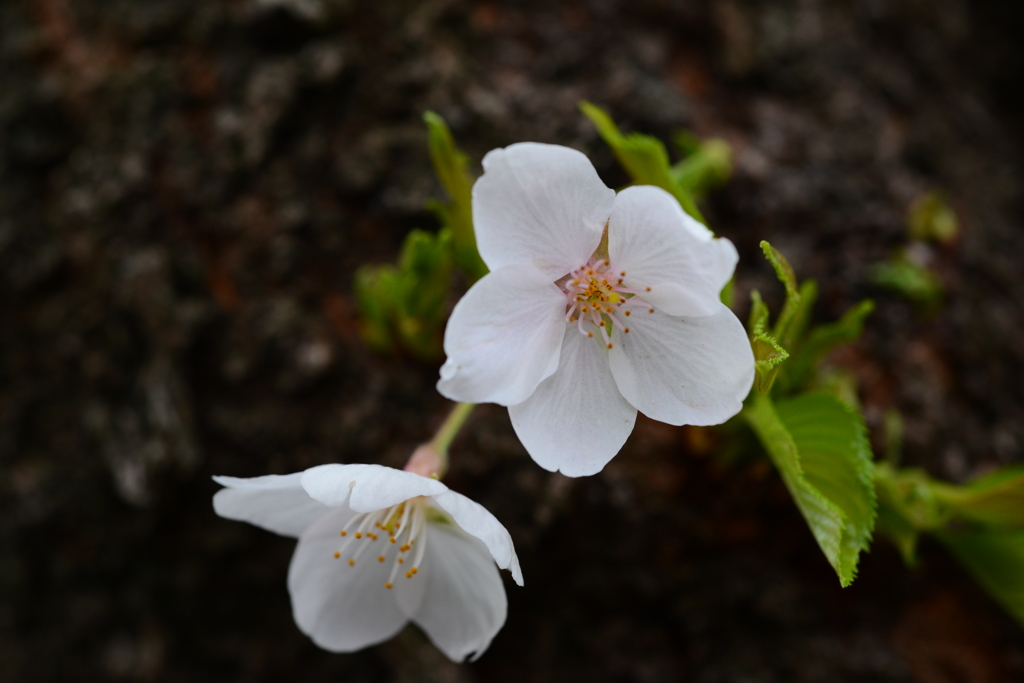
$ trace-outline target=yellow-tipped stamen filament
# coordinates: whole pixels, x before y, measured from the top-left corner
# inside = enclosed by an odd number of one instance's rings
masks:
[[[627,272],[613,269],[609,258],[592,260],[572,272],[558,283],[566,297],[565,321],[570,324],[575,324],[579,332],[589,338],[593,338],[597,328],[606,347],[610,349],[614,347],[610,334],[613,325],[626,335],[630,332],[620,316],[631,317],[633,307],[641,306],[653,313],[655,308],[638,296],[653,290],[651,286],[623,285]]]
[[[349,567],[356,567],[360,558],[380,535],[370,530],[375,528],[382,533],[387,533],[391,543],[385,545],[382,553],[374,555],[378,563],[386,563],[391,556],[392,564],[385,587],[393,588],[400,568],[408,580],[417,574],[424,555],[428,531],[427,512],[429,505],[426,498],[414,498],[386,509],[370,513],[355,514],[347,521],[342,530],[343,540],[339,549],[333,552],[334,559],[343,559]],[[394,554],[390,556],[392,543],[395,547]]]

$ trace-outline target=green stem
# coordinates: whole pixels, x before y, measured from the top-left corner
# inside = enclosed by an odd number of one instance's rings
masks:
[[[474,403],[457,403],[434,437],[428,445],[434,449],[440,462],[439,478],[447,470],[448,462],[448,448],[475,407]]]

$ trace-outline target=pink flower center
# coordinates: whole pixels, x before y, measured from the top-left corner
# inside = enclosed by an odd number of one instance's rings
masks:
[[[616,327],[626,334],[630,333],[629,319],[636,310],[654,314],[654,307],[637,296],[651,291],[650,287],[639,289],[626,287],[622,284],[628,273],[614,269],[609,259],[596,259],[592,257],[588,263],[573,271],[558,283],[566,295],[566,322],[576,324],[581,334],[593,338],[595,331],[600,333],[608,350],[615,346],[611,340],[611,326]]]

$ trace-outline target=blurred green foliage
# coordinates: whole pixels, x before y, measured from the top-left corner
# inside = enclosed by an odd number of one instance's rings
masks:
[[[401,347],[420,359],[433,360],[441,357],[443,327],[447,317],[447,298],[454,262],[452,232],[446,228],[435,235],[421,230],[414,230],[408,234],[397,265],[365,266],[357,271],[354,285],[356,298],[362,314],[360,328],[364,340],[369,347],[379,352],[390,353]]]
[[[927,242],[948,242],[957,236],[958,228],[958,219],[940,192],[932,191],[923,195],[914,202],[908,213],[908,237],[912,240]]]
[[[469,157],[457,147],[449,128],[443,119],[434,112],[425,112],[424,117],[428,130],[429,150],[434,170],[449,199],[448,203],[433,201],[429,206],[435,213],[443,226],[449,228],[453,237],[455,263],[473,283],[489,271],[477,251],[472,214],[472,186],[475,179],[469,174]]]

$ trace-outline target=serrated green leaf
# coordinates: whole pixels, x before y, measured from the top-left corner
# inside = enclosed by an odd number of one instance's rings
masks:
[[[939,539],[973,575],[980,585],[1019,622],[1024,626],[1024,530],[1007,530],[987,528],[967,531],[944,531],[936,534]]]
[[[786,338],[791,324],[800,310],[801,295],[795,273],[792,267],[782,254],[775,249],[766,241],[761,241],[760,246],[765,256],[773,267],[779,280],[785,286],[786,296],[782,311],[776,321],[773,335],[777,340]]]
[[[950,508],[957,515],[976,522],[1008,528],[1024,527],[1024,467],[1018,466],[999,471],[963,486],[956,486],[934,481],[931,486],[936,499]]]
[[[798,284],[795,272],[785,257],[777,250],[770,245],[766,240],[762,240],[759,245],[764,253],[766,258],[772,265],[778,279],[784,286],[786,290],[787,297],[793,297],[798,295]]]
[[[769,312],[767,306],[761,298],[759,293],[754,289],[751,293],[751,307],[748,325],[752,349],[755,360],[755,390],[760,393],[765,393],[769,392],[778,372],[778,366],[789,357],[788,352],[766,330],[769,317]]]
[[[808,394],[779,403],[777,408],[767,395],[755,394],[743,412],[777,468],[826,557],[838,575],[841,585],[848,586],[855,577],[860,553],[868,548],[874,526],[877,506],[874,489],[871,457],[863,421],[859,415],[833,396],[825,394]]]
[[[589,102],[580,102],[580,109],[594,124],[603,140],[608,144],[616,158],[635,184],[657,186],[669,192],[677,199],[684,210],[703,224],[704,219],[690,194],[684,190],[674,178],[664,144],[656,138],[638,133],[622,134],[610,116],[601,108]]]
[[[874,482],[872,455],[862,417],[843,402],[830,394],[807,394],[778,403],[778,413],[796,444],[807,480],[828,499],[843,511],[846,518],[840,548],[838,573],[847,586],[855,576],[860,553],[869,547],[874,527],[877,505]]]
[[[763,393],[770,390],[779,372],[779,364],[790,356],[787,347],[782,341],[801,311],[801,296],[794,271],[786,259],[766,241],[762,241],[760,245],[765,255],[775,270],[778,278],[784,285],[786,292],[785,304],[773,331],[768,332],[769,313],[758,292],[751,292],[752,303],[751,314],[748,326],[755,358],[755,366],[757,373],[755,380],[756,391]]]
[[[469,172],[469,159],[455,144],[452,134],[442,117],[429,111],[424,114],[424,120],[427,126],[430,156],[437,176],[449,197],[450,203],[432,202],[428,205],[438,216],[443,225],[451,230],[454,241],[455,262],[473,282],[489,272],[477,249],[472,217],[472,192],[473,179]]]

